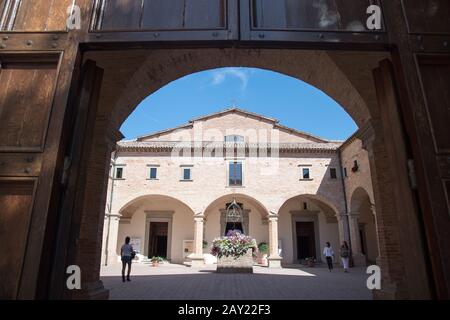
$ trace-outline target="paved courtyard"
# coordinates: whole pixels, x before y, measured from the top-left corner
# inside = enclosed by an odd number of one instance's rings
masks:
[[[365,300],[373,299],[371,293],[366,286],[367,276],[363,268],[352,268],[348,274],[344,273],[341,268],[337,268],[331,273],[324,267],[309,268],[301,266],[292,266],[281,269],[270,269],[262,267],[254,267],[255,274],[217,274],[214,266],[207,266],[202,269],[198,270],[182,265],[162,265],[156,268],[149,265],[134,264],[132,270],[132,281],[123,283],[120,276],[121,266],[117,265],[101,268],[101,278],[106,288],[110,290],[110,299],[115,300],[314,300],[325,299],[332,300],[339,299],[346,300],[350,299]]]

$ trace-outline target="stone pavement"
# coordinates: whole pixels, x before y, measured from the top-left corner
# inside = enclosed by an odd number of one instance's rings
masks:
[[[207,266],[198,270],[182,265],[161,265],[155,268],[149,265],[134,264],[132,270],[132,281],[123,283],[120,275],[121,265],[102,267],[101,278],[106,288],[110,290],[110,299],[115,300],[320,300],[324,299],[331,300],[346,300],[350,299],[365,300],[372,300],[372,295],[365,285],[368,277],[363,268],[353,268],[346,274],[339,267],[331,273],[324,267],[309,268],[301,266],[289,266],[282,269],[270,269],[262,267],[255,267],[255,274],[215,274],[215,266]]]

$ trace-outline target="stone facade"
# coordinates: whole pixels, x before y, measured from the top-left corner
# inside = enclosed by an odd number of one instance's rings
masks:
[[[120,141],[112,156],[111,177],[109,181],[103,244],[102,263],[107,264],[117,261],[121,244],[126,236],[132,237],[139,249],[141,260],[160,252],[174,263],[191,262],[193,267],[213,260],[208,254],[208,246],[204,249],[204,240],[209,244],[217,237],[223,236],[228,226],[226,222],[226,206],[234,200],[243,206],[243,232],[255,238],[258,243],[264,242],[270,245],[269,266],[278,267],[282,264],[296,263],[307,257],[315,257],[320,261],[324,244],[329,241],[335,249],[337,258],[339,245],[344,239],[354,244],[355,262],[365,264],[363,253],[368,244],[361,245],[360,221],[353,222],[352,218],[356,212],[351,212],[352,194],[365,187],[369,195],[369,209],[374,207],[367,153],[362,150],[360,140],[354,137],[344,143],[340,141],[328,141],[281,125],[277,120],[234,108],[192,120],[184,126],[141,137],[132,141]],[[355,159],[360,163],[360,171],[343,178],[342,171]],[[374,225],[367,225],[366,231],[372,236],[364,236],[370,243],[370,248],[377,247],[373,243]],[[238,170],[239,183],[230,185],[230,170]],[[165,224],[167,231],[163,236],[154,233],[159,223]],[[368,206],[358,197],[358,210]]]

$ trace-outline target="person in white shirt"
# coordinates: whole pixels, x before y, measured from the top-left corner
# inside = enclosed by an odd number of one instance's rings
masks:
[[[121,248],[122,271],[122,279],[124,283],[125,281],[125,269],[128,264],[127,281],[131,281],[130,276],[131,270],[131,266],[134,253],[134,249],[130,243],[130,237],[126,237],[125,242],[125,243]]]
[[[348,273],[349,266],[350,250],[347,242],[345,241],[343,241],[343,243],[340,249],[340,254],[344,270],[345,273]]]
[[[325,256],[328,266],[330,273],[333,269],[333,262],[334,252],[331,246],[330,242],[327,242],[323,252],[324,257]]]

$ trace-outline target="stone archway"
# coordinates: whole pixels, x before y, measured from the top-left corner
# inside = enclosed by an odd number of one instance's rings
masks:
[[[284,231],[280,233],[280,239],[283,247],[282,254],[284,263],[303,263],[306,258],[314,257],[318,262],[322,261],[322,250],[325,243],[330,242],[336,253],[341,243],[346,237],[344,233],[343,221],[340,216],[333,201],[323,196],[305,194],[303,195],[298,195],[288,198],[279,209],[278,216],[279,229]]]
[[[209,243],[216,238],[226,235],[227,225],[226,220],[227,208],[234,200],[242,209],[242,226],[242,232],[254,238],[259,243],[263,242],[270,243],[270,235],[269,220],[270,214],[265,205],[260,201],[254,197],[240,192],[241,193],[232,193],[220,196],[213,200],[207,200],[204,211],[204,225],[205,229],[203,235],[205,240]]]
[[[172,49],[138,50],[103,52],[88,52],[84,58],[95,60],[105,71],[104,89],[102,91],[100,101],[100,112],[109,118],[112,131],[117,130],[138,104],[145,98],[165,85],[186,75],[215,68],[241,66],[265,69],[281,73],[304,81],[321,90],[338,102],[350,115],[359,126],[363,126],[376,112],[376,96],[373,88],[372,69],[376,67],[379,61],[387,57],[385,53],[328,52],[324,51],[277,49],[237,49]],[[355,67],[359,69],[358,78],[354,78],[352,74]]]
[[[96,213],[99,220],[103,218],[101,211],[105,200],[105,185],[107,177],[107,161],[121,135],[117,132],[122,123],[142,99],[166,84],[184,75],[213,68],[228,66],[243,66],[263,68],[283,73],[305,81],[322,90],[341,104],[362,130],[361,137],[364,145],[372,156],[370,164],[375,197],[379,206],[377,210],[380,217],[386,216],[380,223],[393,219],[392,229],[399,230],[399,223],[396,217],[399,209],[389,202],[389,188],[394,182],[385,177],[391,169],[384,163],[387,153],[386,144],[390,140],[385,140],[371,72],[387,54],[381,53],[356,53],[295,50],[241,49],[228,49],[165,49],[118,51],[112,52],[88,52],[84,58],[95,60],[105,71],[105,75],[91,143],[94,147],[88,160],[88,177],[86,183],[89,187],[88,192],[95,195],[90,202],[82,204],[85,215]],[[414,267],[401,264],[402,258],[387,251],[382,251],[380,262],[382,269],[387,270],[384,274],[388,297],[403,295],[396,288],[404,286],[408,281],[420,281],[419,287],[427,286],[424,279],[406,279],[404,269]],[[273,240],[271,250],[277,260],[277,216],[271,214],[268,219]],[[195,237],[201,237],[200,232],[203,228],[203,218],[201,208],[194,208],[196,225]],[[398,237],[392,237],[382,234],[385,245],[400,249],[402,245]],[[97,260],[101,247],[91,252],[89,261],[79,261],[87,271],[93,262]],[[281,204],[277,203],[269,205],[269,211],[274,213]],[[358,77],[354,77],[351,72],[358,68]],[[87,231],[84,237],[94,237]],[[200,253],[201,243],[196,250]],[[418,247],[418,239],[413,240]]]
[[[368,193],[363,187],[357,187],[351,195],[349,218],[349,224],[353,255],[354,261],[356,265],[364,265],[368,263],[375,264],[379,256],[379,248],[375,206],[371,201]]]
[[[180,200],[170,196],[164,195],[151,194],[149,195],[139,196],[129,201],[127,201],[125,205],[119,204],[119,209],[117,213],[110,214],[106,214],[104,228],[104,240],[102,252],[102,260],[106,262],[101,264],[114,263],[117,259],[119,253],[121,242],[125,237],[129,236],[135,244],[135,249],[140,260],[145,260],[152,256],[159,255],[175,263],[183,263],[185,258],[178,244],[184,241],[193,239],[194,235],[194,227],[193,222],[194,213],[189,205]],[[159,245],[152,238],[152,223],[155,228],[159,224],[164,234],[155,235],[154,237],[165,238],[166,243],[161,244],[166,247],[165,254],[158,254],[151,247],[156,247]]]

